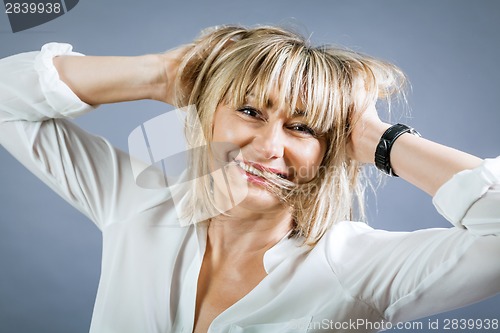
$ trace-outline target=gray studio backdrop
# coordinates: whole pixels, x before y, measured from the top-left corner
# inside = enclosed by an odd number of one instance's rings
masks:
[[[0,57],[37,49],[43,44],[52,41],[65,41],[73,44],[76,51],[94,55],[135,55],[162,51],[189,41],[203,28],[227,23],[254,24],[285,24],[297,27],[318,43],[336,43],[386,59],[397,64],[407,73],[413,88],[409,98],[411,116],[400,117],[402,109],[395,110],[393,121],[402,120],[416,127],[425,137],[485,157],[500,155],[500,108],[498,101],[500,86],[500,43],[498,37],[500,30],[500,1],[398,1],[394,0],[352,1],[219,0],[215,1],[105,0],[83,0],[71,12],[41,26],[15,34],[11,32],[6,15],[0,12]],[[30,332],[43,333],[88,332],[100,269],[101,238],[97,229],[83,216],[50,191],[1,148],[0,199],[0,333]],[[390,179],[378,190],[377,201],[371,196],[369,203],[370,225],[390,230],[412,230],[431,227],[448,227],[448,223],[436,213],[428,196],[399,179]],[[75,121],[85,129],[106,137],[115,145],[126,150],[128,134],[142,122],[171,109],[159,103],[143,101],[103,107]],[[426,323],[437,318],[500,318],[500,296],[468,307],[421,321]]]

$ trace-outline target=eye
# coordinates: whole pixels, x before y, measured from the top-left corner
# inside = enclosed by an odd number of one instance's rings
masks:
[[[261,116],[261,112],[256,109],[252,107],[248,106],[245,106],[238,109],[236,110],[239,112],[249,117],[258,118],[262,117]]]
[[[313,136],[316,136],[316,134],[314,130],[308,126],[304,124],[293,124],[289,126],[288,127],[288,128],[301,134],[305,134]]]

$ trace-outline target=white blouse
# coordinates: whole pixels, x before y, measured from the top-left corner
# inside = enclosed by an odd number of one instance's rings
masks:
[[[300,240],[284,238],[264,255],[264,265],[267,275],[252,291],[217,317],[210,326],[209,332],[266,332],[375,331],[395,323],[415,319],[469,304],[500,291],[500,158],[486,160],[478,169],[461,172],[441,187],[433,200],[438,211],[454,225],[447,229],[430,229],[411,232],[390,232],[374,229],[363,223],[346,221],[333,226],[312,250],[298,246]],[[114,148],[104,139],[87,133],[67,120],[94,109],[84,103],[60,80],[52,62],[54,55],[74,54],[70,45],[52,43],[44,46],[41,51],[20,54],[0,60],[0,141],[3,146],[45,183],[93,221],[103,233],[102,271],[90,331],[94,333],[115,333],[192,332],[194,316],[197,280],[206,244],[206,224],[183,227],[179,225],[168,188],[145,189],[136,185],[127,154]]]

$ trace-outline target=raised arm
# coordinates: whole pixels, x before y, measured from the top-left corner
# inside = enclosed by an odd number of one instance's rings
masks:
[[[467,305],[500,292],[500,158],[483,160],[471,155],[433,142],[406,132],[395,141],[390,154],[391,167],[396,174],[433,196],[433,202],[440,214],[449,220],[456,228],[442,229],[430,229],[397,233],[371,229],[365,225],[346,224],[348,228],[360,228],[352,238],[343,243],[364,244],[370,254],[369,258],[350,259],[356,256],[357,247],[353,247],[353,253],[344,250],[345,257],[333,258],[333,265],[344,280],[344,285],[352,289],[353,294],[360,295],[382,313],[384,319],[394,322],[412,320]],[[380,120],[374,104],[356,114],[351,139],[351,157],[361,162],[373,164],[376,148],[382,135],[391,125]],[[339,263],[350,262],[342,268]]]
[[[454,175],[461,171],[478,167],[483,162],[480,158],[408,133],[400,136],[395,142],[390,153],[391,165],[396,174],[434,197],[438,189]],[[375,150],[382,135],[391,125],[380,120],[373,104],[360,115],[353,130],[352,139],[352,156],[357,160],[364,163],[374,163]]]
[[[181,47],[162,54],[155,54],[131,57],[95,56],[78,57],[74,56],[61,56],[54,58],[54,64],[61,78],[81,100],[91,105],[111,103],[144,99],[151,99],[173,104],[173,87],[177,68],[185,48]]]
[[[86,132],[64,118],[72,118],[95,109],[75,95],[72,89],[82,89],[88,93],[92,91],[99,96],[98,83],[116,99],[115,90],[120,90],[118,85],[115,89],[105,87],[104,82],[122,84],[112,78],[111,72],[119,72],[119,64],[112,65],[110,59],[86,62],[81,60],[85,58],[71,51],[71,45],[53,43],[44,46],[41,51],[20,54],[0,60],[0,144],[26,167],[56,192],[102,228],[111,223],[122,220],[147,207],[155,205],[168,199],[168,191],[160,186],[158,190],[143,189],[136,185],[129,156],[125,153],[116,149],[105,139]],[[53,61],[56,56],[70,60],[64,73],[73,80],[74,87],[69,87],[61,80]],[[156,184],[164,184],[163,175],[154,171],[147,177]],[[113,68],[100,77],[97,70],[102,69],[106,63]],[[126,74],[121,73],[122,77],[131,77],[133,69]],[[104,102],[106,93],[101,93],[99,101]],[[86,76],[86,79],[77,80],[77,75]],[[124,96],[124,91],[116,94]],[[83,67],[78,70],[75,66]]]

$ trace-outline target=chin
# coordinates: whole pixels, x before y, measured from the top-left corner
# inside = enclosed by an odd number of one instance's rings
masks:
[[[248,194],[246,196],[240,203],[239,206],[253,207],[257,210],[267,208],[275,207],[281,204],[280,203],[279,199],[273,194],[264,188],[252,188],[252,186],[249,186]]]

